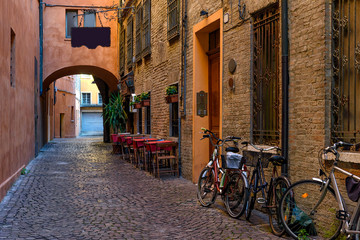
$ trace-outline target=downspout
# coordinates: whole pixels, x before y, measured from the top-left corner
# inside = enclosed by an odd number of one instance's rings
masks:
[[[282,174],[288,177],[288,164],[289,158],[288,160],[289,153],[288,155],[289,141],[289,49],[288,26],[288,0],[281,0],[281,23],[282,53],[282,135],[282,152],[284,158],[287,159],[286,163],[282,167]]]
[[[183,30],[184,31],[182,56],[183,66],[182,64],[183,69],[182,74],[183,83],[182,85],[181,92],[183,96],[183,115],[185,118],[186,114],[186,83],[187,63],[187,56],[186,52],[187,46],[187,0],[184,0],[183,5],[184,9],[183,13],[184,13],[182,24]],[[178,132],[179,139],[178,142],[178,148],[179,166],[179,170],[180,176],[182,172],[181,157],[181,122],[182,114],[180,114],[180,108],[178,108],[178,127],[179,125]]]
[[[40,52],[39,61],[39,69],[40,91],[40,95],[42,95],[43,89],[43,4],[45,4],[41,1],[40,0],[39,7],[39,48]]]

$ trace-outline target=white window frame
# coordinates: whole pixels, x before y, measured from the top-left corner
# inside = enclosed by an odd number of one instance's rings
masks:
[[[81,92],[81,104],[85,105],[88,104],[86,105],[91,105],[92,103],[92,93],[90,92]],[[84,103],[83,100],[83,94],[86,94],[84,93],[88,94],[87,93],[90,94],[90,100],[89,98],[90,102],[91,103]]]
[[[76,9],[66,9],[65,12],[65,38],[67,39],[71,39],[71,30],[68,30],[68,19],[67,12],[77,12],[78,15],[78,10]],[[76,16],[77,23],[77,27],[79,26],[78,17]]]
[[[99,105],[102,105],[103,103],[102,97],[100,92],[99,94],[98,92],[98,97],[97,101]],[[99,99],[100,101],[100,96],[101,98],[101,103],[100,103]]]

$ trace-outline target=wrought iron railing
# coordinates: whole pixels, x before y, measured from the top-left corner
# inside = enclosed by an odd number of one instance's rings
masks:
[[[253,15],[254,24],[253,37],[253,120],[253,141],[259,144],[279,145],[279,69],[279,9],[278,4],[275,4]]]
[[[360,11],[360,0],[334,0],[332,8],[332,69],[333,73],[332,82],[332,126],[331,133],[333,143],[340,140],[354,143],[360,142],[360,28],[360,14],[356,11]]]

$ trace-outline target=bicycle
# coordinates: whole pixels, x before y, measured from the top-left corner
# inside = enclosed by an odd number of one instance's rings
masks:
[[[337,150],[340,147],[350,147],[354,144],[340,142],[319,151],[319,161],[320,167],[319,174],[322,179],[318,178],[314,178],[307,180],[302,180],[297,182],[290,186],[284,194],[280,202],[279,210],[280,218],[285,229],[288,234],[295,239],[336,239],[341,232],[347,235],[347,239],[354,237],[359,240],[360,228],[360,223],[359,219],[360,213],[360,202],[358,199],[360,195],[358,191],[355,199],[351,199],[357,201],[357,206],[350,216],[343,198],[339,191],[335,174],[335,170],[343,174],[347,175],[350,180],[355,179],[360,182],[360,177],[354,175],[342,169],[337,166],[340,156]],[[323,161],[327,160],[329,153],[333,154],[335,158],[328,172]]]
[[[202,139],[209,138],[211,143],[214,148],[213,154],[205,168],[201,172],[199,176],[198,183],[197,196],[198,200],[203,207],[208,207],[214,203],[219,192],[221,194],[228,213],[231,217],[238,218],[244,213],[246,204],[248,183],[246,176],[242,170],[243,160],[242,156],[236,152],[239,152],[236,140],[242,139],[237,137],[229,137],[222,139],[217,138],[214,133],[209,130],[202,128],[204,134]],[[234,143],[236,147],[228,147],[224,150],[227,152],[227,158],[222,160],[223,168],[220,167],[219,158],[220,160],[220,148],[226,143],[231,141]]]
[[[278,216],[278,211],[277,211],[280,200],[283,193],[290,185],[289,179],[278,174],[277,167],[282,165],[287,161],[284,157],[270,153],[266,153],[267,151],[274,150],[280,151],[281,149],[277,147],[261,148],[249,142],[242,142],[246,146],[250,145],[258,151],[243,151],[243,154],[246,160],[246,167],[252,166],[254,167],[249,184],[249,198],[247,202],[245,214],[246,219],[249,220],[253,209],[254,209],[257,193],[261,192],[262,196],[257,199],[258,203],[262,205],[262,207],[266,208],[269,216],[269,222],[273,233],[278,236],[281,236],[285,231]],[[273,169],[269,186],[266,181],[263,168],[267,167],[269,162],[273,163]]]

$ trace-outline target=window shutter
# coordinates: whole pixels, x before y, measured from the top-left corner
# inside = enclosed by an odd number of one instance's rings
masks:
[[[131,16],[128,20],[127,27],[127,67],[130,68],[132,67],[133,49],[133,20]]]
[[[141,60],[142,46],[142,35],[141,31],[142,21],[142,10],[143,10],[142,6],[139,6],[136,12],[136,61],[137,61]]]
[[[120,41],[120,62],[119,60],[120,66],[120,75],[123,75],[125,71],[125,30],[122,24],[121,23],[122,28],[121,26]]]
[[[144,10],[143,29],[143,48],[142,53],[143,51],[143,57],[145,57],[150,54],[151,54],[151,23],[150,25],[151,17],[151,0],[145,0],[144,3]]]
[[[179,34],[179,0],[168,0],[168,40],[170,40],[178,36]]]

